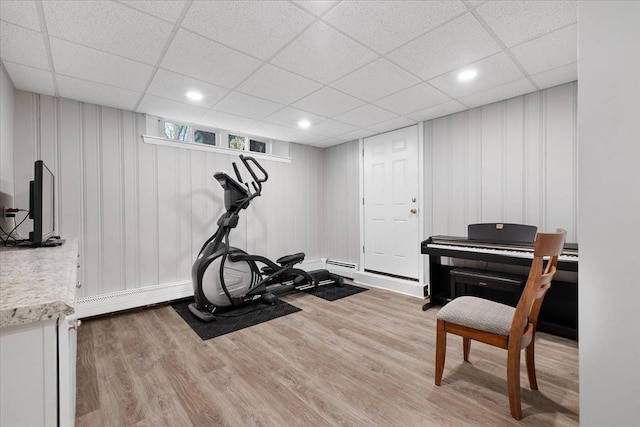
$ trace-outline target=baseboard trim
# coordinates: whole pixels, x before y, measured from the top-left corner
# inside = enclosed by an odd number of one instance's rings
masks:
[[[101,315],[161,303],[193,296],[192,282],[189,280],[148,286],[90,296],[76,299],[75,312],[68,319],[79,319]],[[323,263],[321,259],[302,262],[298,267],[306,271],[314,270],[323,268]]]
[[[354,273],[354,283],[369,287],[373,287],[387,290],[406,295],[423,299],[424,297],[424,286],[418,282],[390,277],[368,272],[359,271]]]

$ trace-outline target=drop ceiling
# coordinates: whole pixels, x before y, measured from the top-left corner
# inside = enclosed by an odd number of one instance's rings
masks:
[[[577,14],[575,1],[196,1],[165,0],[103,1],[0,1],[0,60],[17,89],[154,115],[170,119],[321,147],[326,147],[553,86],[577,80]],[[478,72],[476,79],[462,84],[457,78],[458,72],[472,68]],[[190,101],[184,94],[195,89],[204,95],[201,101]],[[312,122],[306,131],[296,127],[301,118]]]

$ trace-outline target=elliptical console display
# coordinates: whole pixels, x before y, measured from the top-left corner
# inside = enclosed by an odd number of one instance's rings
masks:
[[[215,320],[215,312],[258,301],[264,301],[274,304],[278,295],[311,286],[326,285],[342,286],[344,282],[343,277],[331,273],[326,270],[318,270],[307,272],[293,266],[304,261],[305,254],[301,252],[281,257],[275,263],[264,257],[257,255],[251,255],[242,250],[229,245],[229,232],[237,226],[240,211],[247,208],[253,199],[260,196],[262,191],[262,184],[268,180],[268,173],[253,157],[240,155],[240,159],[251,176],[251,182],[244,182],[234,161],[233,167],[237,180],[222,171],[213,174],[224,190],[224,200],[226,212],[217,220],[218,229],[203,245],[192,268],[192,281],[194,289],[194,303],[189,304],[189,311],[202,321],[209,322]],[[263,265],[262,269],[258,268],[258,263]],[[258,174],[253,167],[258,169]]]

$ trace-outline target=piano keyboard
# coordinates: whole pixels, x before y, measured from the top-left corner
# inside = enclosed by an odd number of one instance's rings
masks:
[[[446,244],[429,243],[427,247],[432,248],[456,251],[482,253],[518,258],[533,259],[533,252],[521,249],[522,250],[510,250],[481,247],[459,246]],[[568,262],[578,262],[578,256],[576,255],[561,254],[558,258],[559,261]]]

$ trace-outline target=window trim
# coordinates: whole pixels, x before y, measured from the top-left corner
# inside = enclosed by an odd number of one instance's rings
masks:
[[[288,157],[245,150],[239,150],[225,147],[208,145],[200,143],[179,141],[150,135],[141,135],[143,142],[148,144],[167,147],[180,148],[185,148],[198,151],[210,152],[236,156],[240,154],[249,155],[257,159],[261,159],[287,163],[291,163],[292,159]]]

